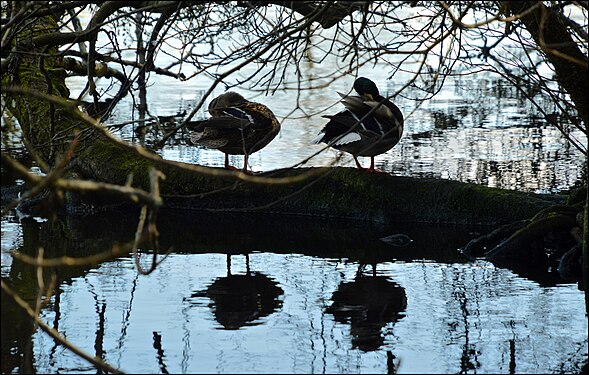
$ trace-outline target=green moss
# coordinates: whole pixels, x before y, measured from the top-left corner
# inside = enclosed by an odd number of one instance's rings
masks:
[[[44,93],[50,92],[54,95],[69,98],[69,91],[65,83],[65,72],[61,68],[61,57],[50,55],[57,52],[57,47],[36,50],[30,47],[32,38],[45,33],[52,32],[57,28],[57,23],[54,17],[49,16],[36,19],[12,39],[12,47],[17,43],[20,50],[30,48],[32,54],[23,54],[13,59],[19,63],[9,72],[3,72],[2,79],[2,85],[14,85]],[[67,112],[57,106],[54,109],[54,121],[51,123],[49,103],[30,96],[12,95],[6,95],[6,102],[12,114],[17,118],[26,138],[42,158],[51,165],[57,160],[59,155],[66,150],[71,139],[68,134],[73,128],[75,121]],[[43,59],[45,74],[39,69],[40,59]],[[53,147],[46,147],[49,143]]]
[[[152,165],[151,162],[136,155],[126,150],[115,144],[105,141],[97,140],[82,155],[85,165],[85,176],[92,172],[93,176],[87,176],[99,181],[103,181],[120,185],[124,185],[129,175],[133,174],[133,186],[148,190],[150,186],[149,175],[149,170]]]

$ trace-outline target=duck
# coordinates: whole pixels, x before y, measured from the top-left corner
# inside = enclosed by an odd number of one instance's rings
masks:
[[[346,95],[338,93],[342,98],[341,102],[346,108],[334,115],[324,115],[329,121],[311,142],[315,144],[324,143],[338,150],[352,154],[358,169],[365,169],[369,172],[378,172],[374,166],[374,157],[384,153],[397,145],[403,134],[404,120],[401,110],[388,99],[380,95],[377,85],[371,80],[365,77],[358,77],[354,83],[354,90],[359,96]],[[359,156],[370,157],[370,168],[363,168],[358,159]]]
[[[189,122],[185,125],[190,132],[190,140],[192,144],[212,149],[217,149],[225,154],[224,168],[235,170],[239,169],[229,164],[229,155],[244,155],[243,172],[250,173],[247,169],[249,156],[267,146],[276,136],[280,130],[280,124],[273,112],[265,104],[249,101],[236,92],[229,91],[213,99],[210,103],[208,109],[209,113],[212,117],[206,120]]]

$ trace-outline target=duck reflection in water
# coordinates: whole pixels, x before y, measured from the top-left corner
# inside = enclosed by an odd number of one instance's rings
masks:
[[[407,305],[406,295],[404,289],[396,283],[383,276],[376,276],[376,267],[374,263],[372,276],[363,275],[365,265],[361,264],[359,268],[354,281],[341,283],[332,296],[332,305],[326,309],[327,313],[332,314],[337,322],[351,324],[352,346],[366,352],[377,350],[385,342],[380,330],[388,323],[394,323],[402,318]]]
[[[261,324],[260,319],[270,315],[282,306],[282,301],[277,298],[284,293],[276,281],[261,273],[250,271],[248,254],[246,254],[246,275],[232,275],[231,270],[231,255],[227,254],[227,276],[218,278],[205,290],[194,292],[188,300],[196,304],[193,298],[206,297],[211,299],[209,306],[214,312],[216,321],[220,324],[222,329],[235,330],[245,326],[251,326]]]

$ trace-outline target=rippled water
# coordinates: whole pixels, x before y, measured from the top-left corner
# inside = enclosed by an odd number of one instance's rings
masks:
[[[472,238],[489,230],[481,228],[414,226],[406,227],[370,227],[354,223],[254,217],[203,217],[173,214],[160,222],[161,246],[173,252],[150,276],[139,275],[132,257],[122,257],[91,268],[60,269],[57,291],[40,316],[80,348],[130,373],[431,373],[577,373],[587,361],[587,322],[582,291],[551,274],[523,276],[481,260],[468,261],[457,250]],[[406,131],[398,146],[377,158],[377,167],[396,175],[437,177],[530,192],[556,192],[570,188],[578,179],[585,158],[513,93],[496,95],[500,81],[484,78],[449,82],[439,97],[420,104],[400,97],[394,99],[406,116]],[[31,302],[36,292],[36,271],[12,260],[8,253],[17,250],[34,255],[41,244],[49,255],[87,255],[109,249],[114,243],[132,240],[136,218],[118,213],[113,217],[71,218],[56,222],[20,222],[14,217],[2,218],[2,277]],[[299,111],[288,117],[296,103],[292,91],[278,91],[272,96],[256,96],[243,90],[245,96],[267,104],[282,121],[282,132],[270,145],[250,158],[251,168],[257,172],[293,166],[322,149],[309,143],[326,122],[319,116],[337,111],[338,91],[348,91],[353,78],[337,81],[330,88],[304,92],[299,103],[309,116]],[[32,324],[2,295],[2,372],[26,371],[29,367],[40,373],[96,373],[96,369],[37,330],[31,336]],[[149,97],[150,113],[161,116],[191,108],[209,82],[203,81],[178,82],[158,77],[157,92]],[[223,166],[223,153],[191,147],[181,137],[160,152],[167,158],[211,166]],[[405,247],[388,246],[378,238],[403,232],[415,241]],[[132,98],[125,99],[110,123],[124,122],[131,117]],[[377,71],[360,72],[375,79],[385,94],[398,88]],[[331,165],[337,153],[327,149],[311,159],[307,165]],[[122,137],[134,138],[132,127],[121,130]],[[352,158],[345,156],[337,165],[353,166]],[[85,82],[71,81],[74,94]],[[151,258],[145,254],[140,260],[147,269]],[[241,164],[241,157],[232,157],[232,163]]]
[[[554,277],[525,278],[481,260],[467,262],[456,249],[473,236],[472,229],[450,226],[375,227],[349,223],[314,222],[309,220],[187,215],[164,212],[159,225],[162,249],[173,247],[171,255],[149,276],[139,275],[132,257],[122,257],[89,269],[77,268],[58,271],[61,282],[55,295],[40,316],[83,350],[102,357],[111,364],[131,373],[402,373],[549,373],[578,372],[587,359],[587,327],[583,295],[574,284],[564,284]],[[78,256],[108,249],[113,243],[130,241],[135,220],[130,216],[102,216],[72,219],[49,228],[48,223],[27,222],[23,227],[29,243],[12,242],[20,251],[29,252],[42,241],[48,254],[56,256],[65,251]],[[27,355],[37,373],[95,373],[96,369],[39,331],[32,336],[32,349],[25,349],[30,325],[21,315],[7,315],[12,306],[2,298],[3,345],[12,343],[11,356],[4,352],[3,372],[14,371]],[[3,262],[2,276],[26,297],[31,299],[34,270],[15,262],[10,268]],[[377,239],[392,233],[403,233],[415,240],[405,247],[394,247]],[[145,254],[140,258],[143,268],[149,268],[152,256]]]
[[[158,272],[148,277],[137,276],[132,259],[109,262],[62,287],[59,326],[68,338],[93,354],[99,337],[106,360],[124,370],[135,373],[171,372],[177,373],[385,373],[394,368],[403,373],[457,373],[464,371],[487,373],[509,372],[511,366],[519,373],[531,373],[572,371],[586,348],[586,322],[573,320],[571,316],[583,317],[583,297],[574,288],[560,287],[541,288],[533,282],[520,279],[508,271],[497,269],[483,262],[450,266],[426,261],[407,263],[387,262],[377,265],[377,275],[356,275],[358,264],[341,260],[316,258],[302,255],[262,252],[249,255],[251,274],[247,276],[243,256],[233,256],[230,276],[226,269],[227,256],[222,254],[173,254]],[[35,335],[37,369],[50,372],[82,369],[88,365],[66,350],[59,348],[45,335]],[[335,294],[347,288],[336,315],[325,311]],[[224,297],[234,301],[223,301],[221,296],[210,297],[205,293],[223,280],[226,285]],[[55,313],[46,310],[42,318],[55,322]],[[392,289],[404,294],[405,302],[397,301]],[[232,309],[237,304],[250,307],[244,311]],[[245,301],[246,297],[254,299],[250,306]]]
[[[435,98],[422,102],[401,98],[393,99],[405,114],[405,131],[400,143],[388,152],[375,158],[378,169],[397,175],[424,177],[436,177],[524,191],[546,193],[566,190],[580,178],[585,157],[567,141],[557,128],[548,124],[533,106],[521,99],[516,91],[507,91],[501,79],[477,78],[448,79],[444,88]],[[338,92],[348,92],[354,79],[350,77],[335,82],[327,89],[303,91],[300,104],[308,116],[299,111],[292,112],[298,102],[293,91],[277,91],[273,96],[263,96],[239,89],[234,89],[250,99],[268,105],[282,122],[281,133],[268,146],[250,157],[250,168],[256,172],[295,166],[310,157],[307,166],[343,165],[355,166],[352,157],[345,153],[340,161],[336,162],[338,151],[310,143],[327,121],[320,116],[341,110]],[[158,94],[147,99],[153,116],[168,116],[190,109],[200,99],[208,82],[194,83],[178,82],[166,77],[159,77]],[[160,153],[166,158],[210,166],[223,166],[224,156],[221,152],[186,145],[186,135],[180,134]],[[386,80],[377,70],[364,72],[379,84],[384,95],[393,94],[400,85]],[[111,123],[127,121],[133,105],[128,97],[121,105]],[[565,125],[572,136],[587,145],[586,136],[572,127]],[[134,139],[132,128],[123,129],[122,137]],[[243,162],[241,156],[230,156],[231,163],[240,166]],[[205,110],[210,99],[224,92],[220,88],[204,103]],[[202,108],[194,118],[203,118],[209,115]],[[79,82],[71,88],[82,88],[85,83]],[[368,165],[369,159],[364,157],[363,164]],[[410,96],[412,91],[407,90],[405,95]]]

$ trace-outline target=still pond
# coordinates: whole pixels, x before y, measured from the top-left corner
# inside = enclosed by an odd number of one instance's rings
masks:
[[[56,291],[41,312],[41,318],[85,352],[103,357],[110,365],[132,373],[577,373],[587,362],[588,340],[584,297],[576,284],[566,283],[553,271],[538,275],[520,275],[482,260],[467,260],[459,251],[471,238],[487,233],[491,228],[409,225],[390,226],[279,217],[243,216],[165,211],[159,216],[160,246],[173,251],[150,275],[140,275],[130,255],[111,260],[89,268],[59,269]],[[376,159],[378,168],[395,175],[443,178],[535,193],[556,193],[567,190],[580,178],[584,157],[567,143],[558,130],[545,123],[533,109],[513,93],[501,92],[500,81],[474,79],[449,83],[443,94],[417,107],[410,100],[395,100],[407,116],[405,133],[399,145]],[[2,218],[2,277],[30,302],[36,294],[36,271],[11,259],[12,250],[32,254],[42,245],[46,255],[91,255],[133,238],[138,215],[119,211],[108,215],[74,216],[52,222],[37,218],[21,220],[13,213]],[[2,303],[2,373],[96,373],[100,371],[62,347],[37,328],[3,294]],[[268,147],[250,157],[251,168],[257,172],[293,166],[322,148],[310,143],[324,123],[318,118],[286,118],[279,136]],[[203,89],[172,82],[158,88],[158,99],[150,103],[152,113],[171,116],[195,103]],[[161,152],[167,158],[211,166],[223,166],[223,154],[176,143]],[[336,102],[338,92],[351,88],[344,81],[321,97],[302,103],[310,113]],[[288,93],[255,98],[271,107],[279,117],[289,113]],[[403,234],[414,240],[405,246],[394,246],[378,239],[393,234]],[[328,149],[305,165],[329,165],[337,153]],[[124,102],[112,122],[129,119]],[[151,256],[145,253],[141,259],[142,268],[149,268]],[[353,159],[344,157],[337,165],[353,166]],[[2,185],[15,183],[3,171]],[[133,138],[132,130],[121,135]]]

